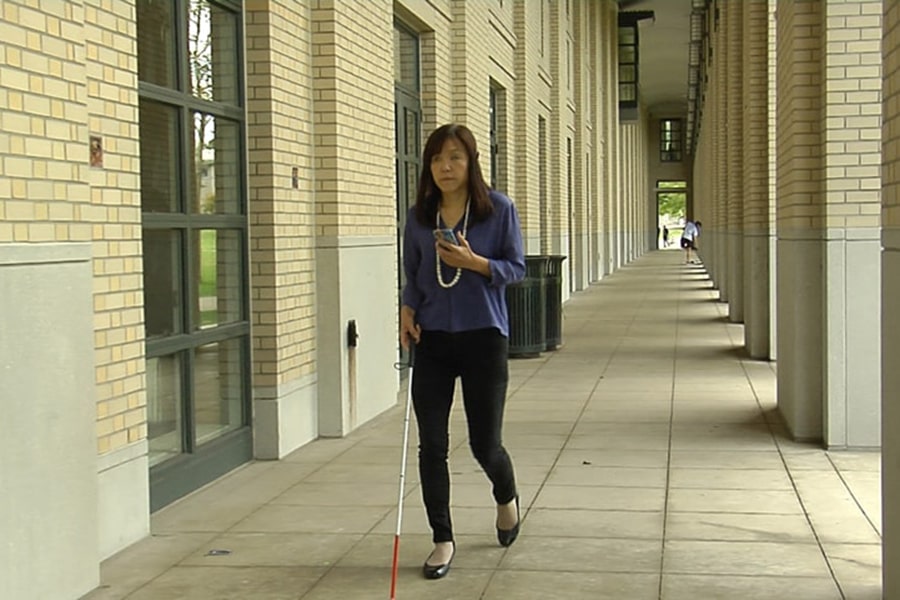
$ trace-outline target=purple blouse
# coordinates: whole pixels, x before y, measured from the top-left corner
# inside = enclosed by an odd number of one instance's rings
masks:
[[[464,268],[457,285],[447,289],[440,287],[437,281],[433,232],[434,224],[425,227],[415,219],[415,209],[410,210],[405,228],[403,258],[406,281],[401,302],[416,311],[416,322],[425,330],[459,332],[494,327],[505,337],[509,336],[508,316],[505,294],[506,285],[521,280],[525,273],[524,251],[518,215],[511,199],[492,189],[489,194],[495,210],[486,220],[476,223],[470,221],[466,237],[473,252],[489,259],[491,278]],[[457,270],[441,262],[442,279],[446,284],[453,280]],[[461,219],[454,231],[461,232],[463,224]]]

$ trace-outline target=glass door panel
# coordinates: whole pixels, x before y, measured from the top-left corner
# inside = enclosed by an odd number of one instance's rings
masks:
[[[250,427],[250,324],[247,302],[249,291],[246,150],[246,116],[243,104],[243,12],[240,2],[215,0],[135,0],[138,21],[139,119],[145,315],[151,510],[156,510],[252,458],[252,435]]]
[[[144,310],[146,334],[148,339],[162,338],[183,332],[182,286],[183,280],[181,234],[179,230],[166,230],[144,229],[142,235],[142,243],[144,262],[143,276],[145,303]]]
[[[180,210],[178,183],[181,156],[178,121],[179,117],[177,108],[158,102],[141,99],[139,111],[140,125],[141,179],[141,195],[142,213],[172,213]]]
[[[239,104],[239,21],[235,13],[206,0],[189,0],[188,31],[188,47],[191,93],[196,97],[205,100],[234,104]]]
[[[175,12],[176,4],[172,2],[158,2],[138,1],[137,5],[138,53],[138,72],[139,80],[168,88],[175,88],[177,70],[175,36]]]
[[[146,364],[147,372],[146,378],[147,382],[148,405],[147,410],[149,451],[149,464],[153,466],[179,455],[184,449],[182,379],[182,360],[180,354],[147,358]]]
[[[195,436],[198,446],[208,442],[226,433],[237,429],[244,425],[242,405],[243,386],[242,366],[244,362],[244,342],[239,338],[200,346],[194,350],[194,384]]]
[[[240,321],[243,315],[242,304],[244,280],[241,267],[242,261],[243,236],[241,230],[226,230],[204,229],[193,232],[191,253],[198,267],[195,271],[195,277],[199,280],[193,285],[192,322],[195,330]]]
[[[240,134],[240,126],[231,120],[202,113],[196,112],[193,115],[193,167],[190,175],[192,180],[190,205],[192,212],[203,214],[241,214],[242,210]]]

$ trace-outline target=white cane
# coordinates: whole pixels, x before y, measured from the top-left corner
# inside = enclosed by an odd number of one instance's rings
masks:
[[[393,557],[390,599],[396,600],[396,585],[398,572],[399,546],[401,530],[405,483],[410,415],[412,400],[413,373],[415,350],[415,342],[411,340],[409,351],[409,357],[408,364],[409,370],[407,386],[408,390],[405,411],[401,457],[401,464],[399,480],[399,491],[396,530],[393,548]]]

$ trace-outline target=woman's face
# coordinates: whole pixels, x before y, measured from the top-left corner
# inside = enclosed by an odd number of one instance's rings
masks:
[[[441,151],[433,156],[430,165],[431,173],[436,185],[443,194],[464,193],[468,186],[468,158],[465,149],[461,143],[454,138],[448,138],[444,143]]]

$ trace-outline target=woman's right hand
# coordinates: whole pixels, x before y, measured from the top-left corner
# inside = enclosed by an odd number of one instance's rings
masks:
[[[420,327],[415,321],[415,311],[408,306],[404,305],[401,309],[400,318],[400,342],[403,348],[408,350],[411,337],[417,345],[420,339],[421,331]]]

